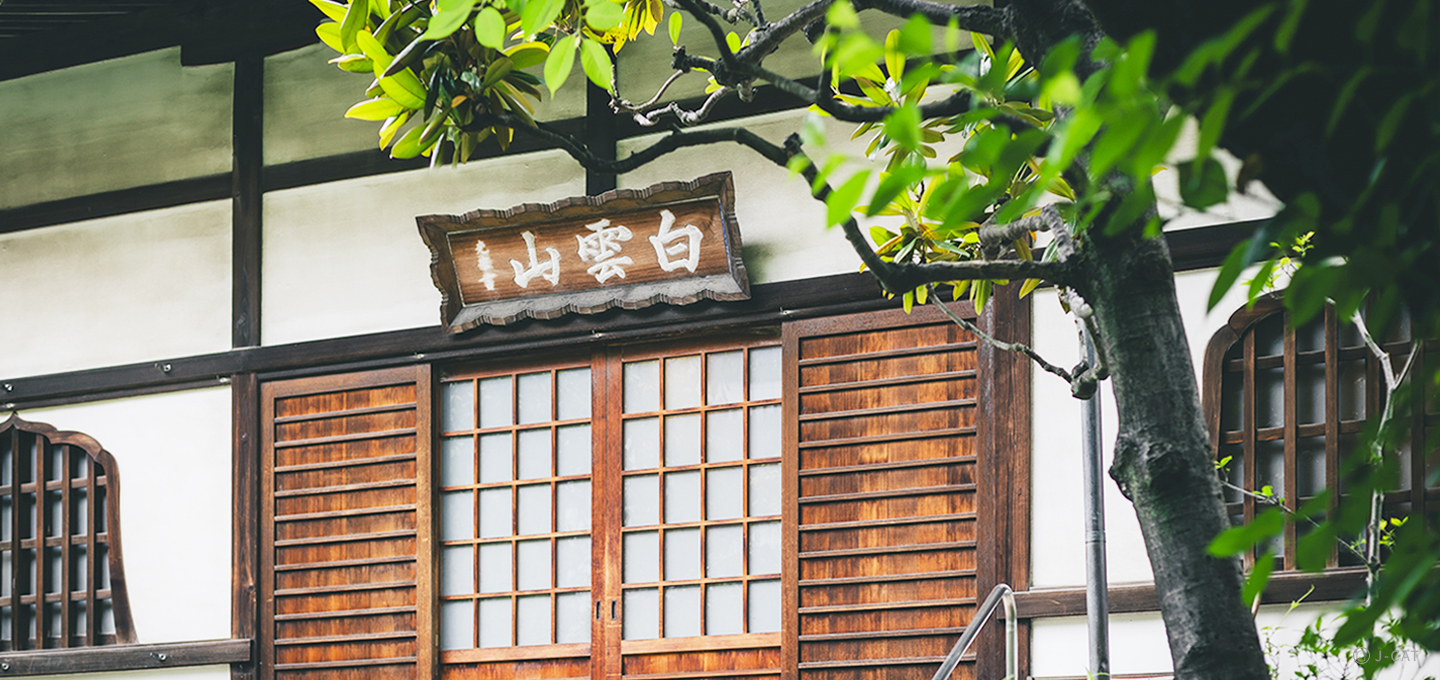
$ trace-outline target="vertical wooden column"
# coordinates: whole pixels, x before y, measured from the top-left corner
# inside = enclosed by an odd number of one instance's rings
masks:
[[[232,482],[233,494],[232,531],[233,535],[232,570],[232,637],[236,639],[256,639],[258,603],[256,584],[259,566],[258,554],[259,420],[259,383],[256,375],[252,373],[232,376]],[[258,659],[252,644],[251,662],[231,665],[231,680],[255,680]]]
[[[587,80],[586,87],[586,112],[585,129],[586,145],[597,157],[613,160],[617,156],[617,132],[616,115],[610,108],[611,94]],[[586,195],[597,195],[617,188],[617,176],[612,174],[603,174],[586,168]],[[617,68],[617,88],[619,77]],[[615,59],[613,51],[610,58]]]
[[[263,54],[248,54],[236,59],[234,75],[232,145],[232,347],[256,346],[260,344],[260,282],[262,221],[263,115],[264,59]]]

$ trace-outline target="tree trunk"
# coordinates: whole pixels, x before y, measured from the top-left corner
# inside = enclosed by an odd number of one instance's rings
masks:
[[[1214,537],[1229,526],[1199,401],[1197,384],[1175,293],[1172,263],[1162,240],[1141,238],[1136,228],[1118,237],[1103,237],[1098,226],[1092,230],[1079,268],[1086,280],[1081,292],[1093,309],[1110,372],[1120,422],[1110,474],[1133,503],[1144,537],[1178,679],[1267,680],[1268,674],[1253,619],[1241,599],[1242,579],[1238,559],[1210,557],[1206,548]]]

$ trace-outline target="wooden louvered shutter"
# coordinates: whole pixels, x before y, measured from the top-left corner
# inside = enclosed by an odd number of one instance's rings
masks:
[[[263,418],[261,541],[261,678],[298,679],[340,677],[365,679],[432,678],[434,669],[432,528],[430,508],[430,376],[428,367],[411,367],[357,374],[265,383],[262,394]]]
[[[972,337],[933,309],[917,309],[913,316],[896,311],[794,322],[784,329],[787,385],[784,394],[787,453],[787,519],[786,662],[800,680],[869,680],[930,677],[976,609],[977,578],[976,345]],[[966,661],[954,673],[957,678],[975,677],[974,663]]]

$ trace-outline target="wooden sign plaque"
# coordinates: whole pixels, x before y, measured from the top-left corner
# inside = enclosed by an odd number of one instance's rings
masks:
[[[734,188],[729,172],[705,176],[690,182],[665,182],[641,190],[619,189],[598,196],[576,197],[546,205],[525,204],[506,210],[481,209],[461,215],[430,215],[417,217],[418,228],[432,255],[431,275],[442,296],[441,317],[450,332],[460,332],[481,324],[506,324],[522,318],[551,319],[570,312],[592,314],[614,307],[637,309],[658,303],[687,304],[703,299],[748,300],[749,283],[741,257],[740,235],[734,214]]]

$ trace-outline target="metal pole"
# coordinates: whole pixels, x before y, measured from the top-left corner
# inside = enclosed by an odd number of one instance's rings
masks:
[[[1101,399],[1099,389],[1084,403],[1083,434],[1084,449],[1083,480],[1085,494],[1084,509],[1086,520],[1086,596],[1088,635],[1090,648],[1089,664],[1093,677],[1103,680],[1109,679],[1108,588],[1103,492],[1101,425]],[[1090,366],[1097,361],[1093,340],[1082,321],[1080,339]]]

